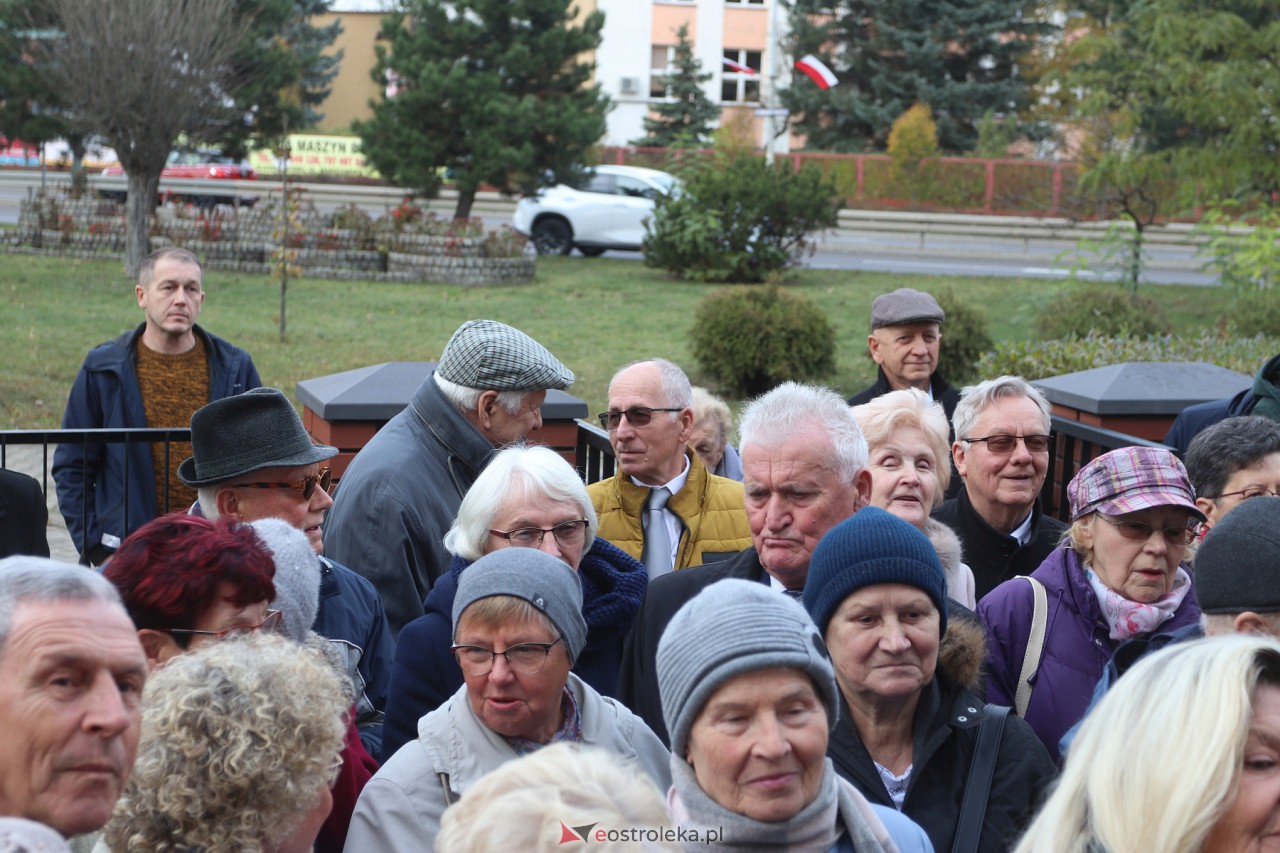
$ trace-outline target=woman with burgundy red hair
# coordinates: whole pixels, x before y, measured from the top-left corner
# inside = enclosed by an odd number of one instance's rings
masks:
[[[154,519],[127,537],[111,561],[103,568],[103,575],[117,587],[137,630],[151,669],[198,644],[222,636],[278,625],[280,614],[267,608],[275,596],[273,556],[251,527],[231,519],[209,520],[193,516],[171,514]]]

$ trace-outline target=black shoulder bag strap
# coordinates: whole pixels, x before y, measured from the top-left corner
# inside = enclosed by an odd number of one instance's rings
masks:
[[[979,725],[974,752],[971,759],[952,848],[952,853],[974,853],[978,848],[1001,739],[1007,716],[1010,711],[1009,707],[987,704],[984,710],[984,716]]]

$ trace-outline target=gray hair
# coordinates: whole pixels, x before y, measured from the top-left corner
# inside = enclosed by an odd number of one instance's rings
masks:
[[[444,397],[461,413],[465,414],[475,411],[480,397],[487,389],[468,388],[441,377],[437,372],[431,376]],[[501,390],[496,392],[496,403],[509,414],[515,415],[519,412],[526,398],[534,392],[521,390]]]
[[[0,560],[0,656],[4,653],[16,610],[21,604],[71,601],[84,602],[100,601],[120,607],[122,614],[126,611],[118,591],[112,583],[91,569],[42,557],[15,556]]]
[[[203,272],[202,264],[194,253],[184,248],[173,246],[165,246],[154,251],[144,260],[139,269],[138,283],[145,288],[149,287],[154,277],[155,268],[160,261],[171,259],[181,263],[193,264]]]
[[[633,367],[651,364],[658,368],[660,385],[663,402],[666,406],[685,408],[692,407],[692,387],[684,371],[675,363],[663,358],[647,358],[628,363],[616,372],[610,382],[610,387],[619,374]]]
[[[955,437],[959,440],[969,437],[977,421],[985,409],[999,399],[1024,397],[1032,400],[1042,413],[1044,434],[1049,434],[1051,426],[1049,402],[1040,391],[1021,377],[1009,375],[1005,375],[961,389],[961,396],[952,417],[952,424]]]
[[[1186,468],[1197,496],[1215,499],[1220,496],[1232,474],[1257,462],[1266,456],[1280,452],[1280,424],[1260,415],[1228,418],[1201,431],[1189,445],[1186,455]]]
[[[556,452],[544,446],[515,446],[506,448],[495,454],[463,498],[454,522],[443,541],[446,549],[455,555],[473,562],[486,553],[490,529],[499,514],[509,507],[523,505],[541,506],[563,502],[576,504],[588,524],[583,554],[591,548],[598,528],[598,522],[593,504],[581,479],[573,467]]]
[[[869,451],[866,440],[850,409],[842,397],[826,387],[786,382],[747,404],[742,412],[739,430],[741,449],[753,444],[769,446],[781,444],[793,434],[814,425],[829,435],[834,452],[833,466],[841,480],[852,481],[859,471],[867,467]]]
[[[691,404],[693,409],[695,426],[707,423],[713,424],[718,432],[719,436],[719,443],[724,444],[729,441],[733,423],[732,414],[728,406],[723,400],[701,387],[694,386],[692,390]]]

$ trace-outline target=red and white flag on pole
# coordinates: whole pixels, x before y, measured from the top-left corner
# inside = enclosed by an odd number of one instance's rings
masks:
[[[730,71],[750,75],[756,75],[759,73],[756,70],[748,66],[737,62],[726,57],[722,57],[722,61],[725,67]]]
[[[832,71],[819,59],[810,53],[804,56],[795,63],[795,67],[813,80],[820,88],[825,90],[837,85],[838,80]]]

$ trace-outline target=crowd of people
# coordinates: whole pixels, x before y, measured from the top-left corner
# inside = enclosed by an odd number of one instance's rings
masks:
[[[734,414],[670,360],[650,357],[618,368],[599,419],[618,462],[614,475],[589,485],[560,453],[536,443],[546,391],[570,387],[575,373],[524,332],[490,319],[463,323],[405,409],[350,461],[310,437],[285,393],[259,385],[251,358],[194,325],[204,296],[195,256],[164,249],[145,265],[136,291],[144,324],[89,354],[68,404],[67,426],[156,424],[158,418],[188,418],[192,442],[184,459],[150,458],[136,448],[82,443],[58,452],[54,475],[85,566],[50,561],[39,514],[9,514],[0,563],[0,849],[179,853],[553,850],[581,842],[608,850],[995,851],[1237,851],[1270,849],[1280,830],[1280,426],[1266,411],[1201,424],[1182,457],[1158,446],[1121,447],[1088,461],[1065,486],[1064,522],[1040,498],[1052,462],[1049,405],[1036,386],[1009,375],[955,390],[936,372],[946,315],[930,295],[905,288],[875,299],[868,342],[877,382],[850,400],[828,388],[787,382],[748,402]],[[1,480],[0,497],[21,503],[29,485]]]

